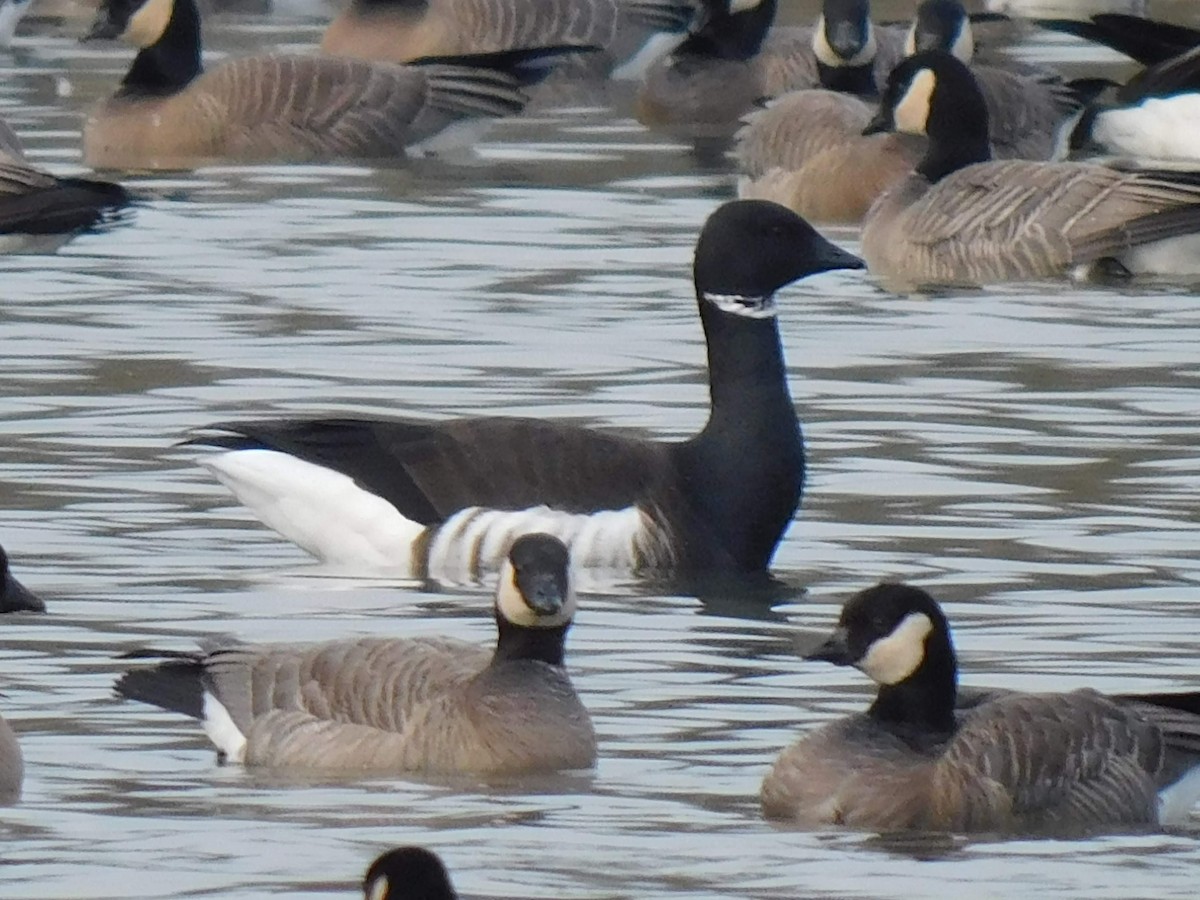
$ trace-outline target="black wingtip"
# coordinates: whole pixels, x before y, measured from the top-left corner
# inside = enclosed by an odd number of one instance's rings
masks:
[[[166,651],[133,651],[122,658],[146,658],[155,657],[168,660],[152,667],[131,669],[120,675],[114,685],[115,693],[120,697],[145,703],[197,719],[203,719],[203,680],[204,664],[199,654],[188,654]]]

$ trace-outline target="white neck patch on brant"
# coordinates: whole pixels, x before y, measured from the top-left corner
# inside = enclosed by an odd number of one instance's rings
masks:
[[[720,294],[704,292],[702,296],[707,301],[712,303],[722,312],[754,319],[772,318],[777,316],[777,308],[772,295],[758,297],[735,294]]]
[[[540,615],[527,604],[521,591],[516,582],[515,571],[510,561],[506,558],[501,567],[496,599],[496,605],[502,617],[509,622],[520,627],[533,628],[543,628],[558,627],[568,623],[573,619],[577,604],[577,600],[572,579],[568,573],[567,592],[561,609],[556,615]]]
[[[918,669],[925,657],[925,639],[933,629],[933,622],[926,614],[914,612],[907,615],[888,635],[873,642],[856,667],[879,685],[895,685],[905,680]]]

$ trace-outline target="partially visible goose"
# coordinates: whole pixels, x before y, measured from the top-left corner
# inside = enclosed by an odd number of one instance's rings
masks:
[[[1099,152],[1124,156],[1140,161],[1200,162],[1200,40],[1200,30],[1121,15],[1097,15],[1087,22],[1069,21],[1044,21],[1039,24],[1102,43],[1143,63],[1147,67],[1121,86],[1106,81],[1108,88],[1084,109],[1070,131],[1064,150],[1074,153]]]
[[[381,773],[407,771],[427,773],[512,774],[588,768],[595,763],[596,742],[589,716],[576,695],[564,665],[564,642],[576,608],[576,595],[568,575],[568,551],[562,543],[549,535],[525,534],[511,544],[502,570],[493,608],[499,636],[493,650],[447,638],[355,638],[310,645],[234,645],[172,659],[153,668],[128,671],[116,684],[118,694],[199,718],[223,760],[251,767]]]
[[[747,573],[765,570],[798,505],[804,471],[803,443],[789,391],[776,318],[775,292],[799,278],[833,269],[861,268],[861,261],[827,242],[799,217],[773,203],[738,200],[718,208],[704,225],[696,249],[692,276],[707,346],[711,408],[705,429],[685,442],[661,442],[606,433],[564,422],[498,417],[433,422],[398,419],[301,419],[226,423],[215,427],[225,433],[192,440],[226,450],[203,463],[267,524],[323,560],[359,565],[398,567],[422,576],[456,580],[493,569],[511,535],[528,530],[552,531],[569,544],[576,565],[662,573],[712,571]]]
[[[781,754],[763,783],[761,797],[765,815],[812,825],[835,824],[880,831],[923,830],[1018,832],[1074,832],[1173,823],[1185,818],[1200,795],[1200,782],[1194,770],[1200,762],[1200,693],[1109,697],[1087,689],[1064,693],[1037,694],[980,690],[960,699],[957,690],[957,665],[948,624],[938,604],[923,590],[900,584],[882,584],[857,594],[845,604],[834,633],[806,658],[857,667],[880,686],[868,711],[840,719],[808,733]]]
[[[124,218],[132,199],[123,187],[115,183],[81,178],[56,176],[28,164],[16,134],[0,119],[0,252],[6,253],[54,250],[81,231],[117,223]]]
[[[698,26],[673,52],[648,70],[636,100],[636,116],[641,123],[675,130],[732,128],[756,103],[788,91],[824,85],[832,89],[871,96],[903,53],[905,28],[878,28],[871,23],[869,0],[823,0],[822,14],[814,27],[771,27],[776,14],[776,0],[704,0]]]
[[[879,195],[908,175],[919,162],[927,146],[923,137],[891,133],[862,134],[875,110],[859,97],[837,91],[806,89],[785,94],[749,116],[737,137],[735,156],[743,176],[738,183],[739,196],[775,200],[812,221],[830,223],[858,223]],[[1052,74],[1028,75],[992,66],[972,66],[988,106],[992,145],[997,158],[1049,158],[1055,147],[1058,127],[1076,102],[1062,81]],[[945,49],[969,64],[975,47],[971,20],[959,0],[925,0],[919,6],[905,46],[907,54],[928,49]],[[833,67],[822,69],[822,82],[829,85],[826,75]]]
[[[409,846],[389,850],[374,860],[368,869],[363,882],[363,900],[457,900],[458,895],[455,891],[444,865],[438,855],[424,848]]]
[[[11,45],[17,26],[32,5],[32,0],[0,0],[0,49],[8,49]]]
[[[0,806],[16,803],[20,798],[23,784],[24,766],[22,753],[16,736],[4,718],[0,716]]]
[[[638,28],[657,31],[682,32],[695,12],[689,0],[355,0],[332,20],[323,37],[320,50],[327,54],[405,64],[425,57],[473,54],[565,44],[594,46],[613,52],[620,30]]]
[[[945,284],[976,285],[1009,280],[1130,273],[1186,274],[1200,272],[1200,175],[1186,173],[1121,170],[1100,165],[1065,162],[991,161],[986,109],[978,86],[965,65],[946,52],[922,52],[904,61],[892,72],[878,115],[868,130],[893,130],[929,136],[929,149],[914,173],[884,194],[865,217],[861,243],[868,268],[895,288]]]
[[[547,49],[453,58],[440,64],[400,66],[312,55],[253,56],[231,60],[202,73],[199,14],[194,0],[104,0],[88,38],[122,38],[140,49],[117,94],[91,111],[84,127],[84,159],[96,168],[186,168],[213,161],[313,161],[403,158],[407,153],[467,140],[462,123],[520,112],[527,99],[520,87],[544,77]]]
[[[0,547],[0,613],[24,611],[45,612],[46,608],[44,602],[37,596],[24,587],[11,573],[9,559],[4,547]]]

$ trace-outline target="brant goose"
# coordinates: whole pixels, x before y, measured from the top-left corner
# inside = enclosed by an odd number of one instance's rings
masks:
[[[803,443],[788,387],[776,319],[775,292],[795,280],[830,269],[862,268],[862,261],[827,242],[800,217],[767,201],[735,201],[718,208],[706,222],[696,246],[693,274],[701,321],[707,341],[711,411],[704,430],[684,442],[659,442],[609,434],[567,423],[503,417],[430,422],[393,419],[327,419],[236,422],[213,426],[223,433],[188,441],[227,450],[202,461],[260,520],[326,561],[399,567],[419,576],[455,581],[494,568],[513,536],[528,531],[551,531],[569,544],[576,566],[656,572],[721,571],[739,573],[764,571],[799,502],[804,472]]]
[[[589,715],[577,697],[563,663],[565,638],[576,609],[576,594],[568,576],[569,556],[563,543],[547,534],[526,534],[511,544],[493,604],[499,638],[491,650],[450,638],[354,638],[309,645],[229,645],[194,654],[135,653],[139,656],[172,657],[154,668],[130,670],[115,684],[118,694],[198,718],[223,761],[270,768],[374,773],[408,771],[436,773],[511,774],[587,768],[595,764],[596,742]]]
[[[1200,794],[1200,693],[1108,696],[1086,689],[1065,693],[1036,694],[999,690],[958,691],[956,659],[947,622],[937,603],[925,591],[902,584],[882,584],[857,594],[845,604],[835,632],[806,658],[857,667],[880,686],[870,709],[815,729],[783,752],[762,784],[761,799],[765,815],[811,825],[836,824],[871,830],[930,830],[1014,832],[1076,832],[1175,822],[1185,817]]]

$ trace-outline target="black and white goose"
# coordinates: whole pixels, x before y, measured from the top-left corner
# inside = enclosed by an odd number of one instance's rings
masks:
[[[835,631],[807,658],[857,667],[880,687],[868,711],[843,718],[808,733],[781,754],[763,783],[761,797],[765,815],[814,825],[835,824],[881,831],[918,830],[1018,832],[1074,832],[1173,823],[1185,818],[1200,796],[1200,693],[1107,696],[1090,689],[1040,694],[981,689],[958,691],[956,660],[948,623],[938,604],[923,590],[903,584],[882,584],[857,594],[845,604]]]
[[[792,212],[766,201],[735,201],[718,208],[705,223],[696,248],[693,274],[701,321],[707,341],[711,410],[703,431],[683,442],[662,442],[614,435],[561,422],[499,417],[434,422],[397,419],[300,419],[227,423],[214,427],[222,433],[189,441],[225,449],[202,463],[266,524],[325,561],[400,568],[418,576],[457,581],[495,568],[515,535],[530,531],[552,532],[569,545],[575,566],[664,573],[705,571],[754,572],[765,570],[799,503],[804,472],[804,445],[789,392],[773,295],[788,283],[825,270],[862,268],[862,261],[829,243]]]

